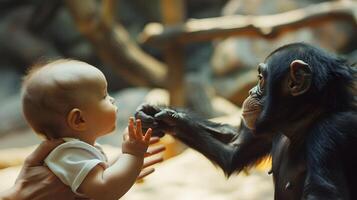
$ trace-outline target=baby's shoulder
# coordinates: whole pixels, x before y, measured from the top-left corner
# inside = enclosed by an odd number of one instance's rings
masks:
[[[47,158],[56,157],[77,157],[92,158],[96,158],[105,161],[107,160],[106,155],[105,157],[104,152],[99,149],[98,148],[80,140],[72,138],[63,138],[65,142],[62,144],[58,146],[53,150],[50,153]]]
[[[78,139],[72,138],[63,138],[63,139],[65,142],[55,148],[56,149],[84,149],[99,150],[94,146],[89,144]]]

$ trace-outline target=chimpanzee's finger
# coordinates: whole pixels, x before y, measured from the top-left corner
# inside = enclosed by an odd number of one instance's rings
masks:
[[[157,128],[156,127],[153,131],[153,135],[152,133],[153,136],[161,138],[162,137],[166,134],[165,133],[164,131]]]
[[[153,128],[153,129],[157,128],[158,124],[153,117],[145,114],[146,113],[140,112],[138,114],[137,112],[136,119],[140,119],[141,121],[142,126],[143,130],[144,131],[145,131],[149,128]]]
[[[161,121],[162,121],[168,125],[171,126],[175,125],[177,119],[179,119],[179,115],[176,111],[169,109],[164,109],[158,113],[154,115],[154,119],[160,122]]]
[[[147,113],[149,115],[153,115],[160,111],[160,108],[157,106],[152,105],[147,103],[142,103],[144,104],[139,105],[137,109],[136,108],[136,112],[142,111],[143,112]]]
[[[153,116],[149,115],[142,111],[138,111],[140,112],[135,113],[135,118],[138,119],[142,120],[142,122],[147,123],[153,123],[155,121]]]
[[[144,140],[147,142],[149,142],[152,134],[152,130],[150,127],[146,132],[144,136]]]
[[[154,115],[155,119],[160,120],[162,120],[168,117],[169,117],[167,110],[163,110],[158,113]]]

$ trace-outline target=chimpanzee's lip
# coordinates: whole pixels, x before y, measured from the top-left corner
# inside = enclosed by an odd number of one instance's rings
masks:
[[[251,114],[256,113],[260,111],[260,109],[251,109],[249,110],[243,110],[242,114]]]

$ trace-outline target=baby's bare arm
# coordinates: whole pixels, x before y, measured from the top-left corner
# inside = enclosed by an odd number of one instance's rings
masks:
[[[89,173],[80,186],[78,191],[95,200],[116,200],[123,196],[131,187],[135,182],[143,166],[143,159],[149,143],[152,132],[150,128],[143,137],[141,130],[141,122],[137,120],[137,128],[135,128],[132,117],[129,121],[129,138],[123,142],[123,154],[113,165],[106,169],[105,169],[98,165]]]
[[[101,166],[97,165],[87,176],[80,186],[78,191],[93,199],[98,200],[116,200],[123,196],[132,186],[135,182],[137,177],[141,170],[143,162],[143,157],[138,157],[128,154],[124,154],[121,158],[110,167],[104,170]]]

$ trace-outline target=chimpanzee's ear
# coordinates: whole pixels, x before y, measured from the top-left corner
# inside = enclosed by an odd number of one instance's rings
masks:
[[[309,65],[303,61],[301,60],[295,60],[291,62],[290,67],[290,75],[289,79],[288,84],[289,91],[292,96],[297,96],[303,94],[308,91],[311,85],[312,79],[312,71]]]

